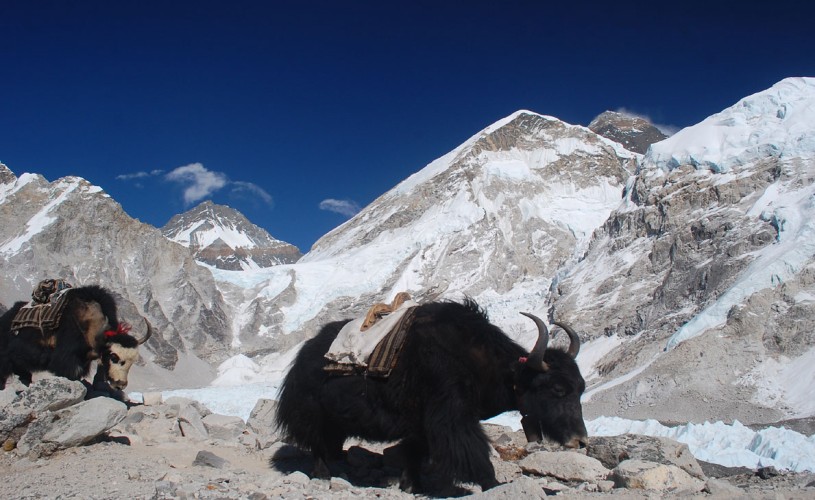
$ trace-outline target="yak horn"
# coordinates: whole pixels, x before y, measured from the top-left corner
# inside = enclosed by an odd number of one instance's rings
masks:
[[[547,348],[549,340],[549,334],[548,329],[543,321],[539,318],[530,313],[521,312],[522,315],[526,316],[534,321],[538,329],[538,340],[530,353],[527,360],[527,364],[533,368],[542,371],[548,371],[549,367],[544,361],[544,354]]]
[[[578,335],[572,328],[565,324],[554,320],[554,324],[558,326],[564,330],[568,335],[570,339],[570,345],[566,353],[575,359],[580,349],[580,340]]]
[[[138,340],[138,344],[140,345],[145,343],[151,336],[153,332],[153,330],[152,326],[149,321],[145,318],[143,318],[146,324],[146,333],[144,337]]]

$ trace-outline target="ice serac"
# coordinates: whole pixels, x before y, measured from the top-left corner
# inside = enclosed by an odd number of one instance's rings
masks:
[[[297,247],[274,238],[265,230],[252,223],[241,213],[230,207],[206,201],[186,212],[175,216],[160,230],[166,237],[189,248],[196,260],[220,269],[231,270],[248,270],[264,268],[282,264],[290,264],[296,262],[302,255]]]
[[[667,136],[654,125],[644,118],[620,112],[606,111],[597,116],[589,125],[589,129],[602,136],[621,144],[627,149],[644,155],[651,144],[664,140]]]
[[[637,155],[583,127],[570,125],[554,118],[522,110],[492,125],[379,197],[352,219],[320,239],[296,265],[273,269],[274,275],[251,289],[251,322],[257,329],[257,311],[263,311],[262,331],[297,334],[279,337],[282,346],[298,342],[328,319],[351,317],[372,302],[390,300],[397,291],[409,291],[417,300],[471,296],[481,301],[495,318],[506,318],[523,333],[523,318],[516,315],[520,307],[542,307],[553,275],[576,255],[594,231],[620,203],[626,180],[633,172]]]
[[[815,310],[813,275],[815,248],[815,128],[815,79],[791,77],[653,145],[642,159],[637,176],[627,188],[625,201],[595,233],[584,257],[561,278],[549,300],[557,318],[580,324],[588,336],[617,338],[620,343],[600,360],[589,378],[588,413],[621,407],[624,417],[690,420],[719,418],[746,421],[774,421],[807,411],[782,384],[775,385],[775,400],[762,391],[781,371],[768,378],[769,366],[784,356],[803,356],[815,348],[812,326]],[[685,408],[680,416],[675,408]]]
[[[147,317],[157,331],[141,351],[147,362],[165,369],[173,369],[180,356],[195,356],[213,363],[228,357],[230,332],[222,297],[209,271],[195,263],[187,250],[163,237],[158,229],[130,218],[118,204],[99,188],[78,177],[67,177],[51,182],[39,175],[25,173],[0,187],[0,300],[9,305],[18,300],[28,300],[35,285],[40,279],[61,277],[76,285],[99,284],[109,289],[116,295],[121,317],[138,329],[143,328],[140,316]],[[206,383],[208,377],[202,371],[200,383]]]

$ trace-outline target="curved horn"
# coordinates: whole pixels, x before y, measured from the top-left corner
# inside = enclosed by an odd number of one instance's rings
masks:
[[[147,329],[146,333],[144,337],[138,340],[138,344],[140,345],[145,343],[151,336],[153,332],[153,330],[152,326],[149,321],[145,318],[143,318],[146,324]]]
[[[572,328],[565,324],[554,320],[554,324],[558,326],[564,330],[568,335],[570,339],[570,345],[567,352],[572,358],[576,358],[577,354],[579,353],[580,347],[580,340],[578,335]]]
[[[549,340],[549,334],[548,329],[543,321],[539,318],[530,313],[521,312],[522,315],[526,316],[534,321],[538,329],[538,339],[528,357],[527,364],[533,368],[542,371],[546,371],[550,368],[548,366],[544,361],[544,354],[547,348]]]

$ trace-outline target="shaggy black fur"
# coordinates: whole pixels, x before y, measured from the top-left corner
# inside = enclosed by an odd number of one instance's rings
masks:
[[[444,495],[461,493],[457,482],[476,482],[486,489],[498,485],[490,458],[489,443],[479,421],[506,411],[519,410],[538,423],[544,434],[563,443],[586,436],[579,399],[585,384],[573,359],[562,351],[549,349],[544,359],[550,368],[547,372],[534,371],[518,360],[528,353],[493,325],[475,302],[468,300],[462,304],[442,302],[420,305],[397,365],[387,379],[360,376],[334,376],[323,370],[325,354],[345,322],[330,323],[303,346],[285,379],[281,390],[276,418],[277,425],[291,443],[311,451],[315,460],[314,474],[323,477],[330,475],[327,461],[342,458],[343,443],[349,436],[378,441],[401,440],[407,463],[400,485],[404,490]]]
[[[97,302],[113,330],[119,325],[115,300],[108,290],[95,285],[69,289],[71,295],[58,328],[55,332],[45,334],[37,328],[27,328],[19,329],[16,334],[11,331],[12,322],[17,312],[26,302],[18,302],[0,318],[0,389],[4,388],[8,375],[16,374],[24,385],[30,384],[33,371],[45,370],[57,375],[73,380],[79,380],[88,374],[92,360],[91,351],[98,353],[104,350],[106,340],[103,335],[98,335],[94,345],[89,345],[76,319],[76,308],[83,302]],[[56,336],[56,343],[53,349],[42,344],[43,336],[48,334]],[[134,343],[138,343],[133,337],[127,336]]]

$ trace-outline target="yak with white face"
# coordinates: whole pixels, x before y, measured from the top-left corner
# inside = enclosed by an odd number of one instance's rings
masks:
[[[99,360],[99,365],[94,382],[94,388],[107,387],[114,397],[122,397],[121,391],[127,386],[129,369],[139,357],[138,346],[148,340],[153,330],[145,319],[146,333],[139,339],[129,334],[130,326],[118,321],[116,303],[110,292],[98,286],[85,286],[67,290],[67,303],[56,328],[52,330],[30,326],[14,327],[14,319],[26,302],[18,302],[0,318],[0,389],[4,388],[7,377],[13,373],[26,385],[31,384],[32,372],[43,370],[73,380],[80,380],[88,374],[92,360]]]

